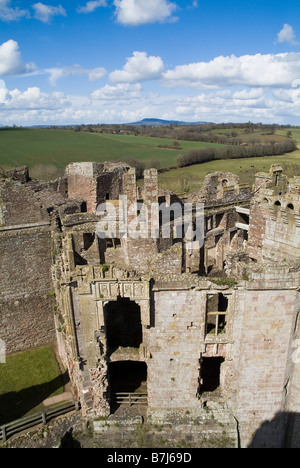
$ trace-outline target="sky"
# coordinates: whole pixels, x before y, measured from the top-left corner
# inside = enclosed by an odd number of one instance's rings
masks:
[[[47,0],[41,2],[18,0],[0,0],[0,125],[57,125],[111,123],[130,123],[146,118],[155,118],[193,122],[255,122],[300,125],[300,2],[293,0],[238,0],[90,0]]]

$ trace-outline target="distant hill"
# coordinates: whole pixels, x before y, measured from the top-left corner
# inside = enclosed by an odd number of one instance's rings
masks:
[[[187,122],[183,121],[167,120],[152,118],[146,118],[140,121],[136,122],[134,122],[127,125],[135,125],[156,126],[164,126],[172,124],[177,125],[196,125],[209,123],[211,122],[198,121],[200,122]]]

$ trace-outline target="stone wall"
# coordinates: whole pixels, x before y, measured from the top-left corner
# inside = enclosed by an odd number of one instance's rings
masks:
[[[282,446],[286,421],[282,419],[276,419],[278,413],[284,411],[286,403],[286,386],[290,377],[291,361],[291,333],[295,326],[299,292],[295,290],[267,290],[259,289],[238,290],[236,297],[233,333],[235,340],[230,371],[233,375],[231,393],[228,400],[229,406],[233,411],[239,423],[240,434],[245,446],[252,441],[256,431],[264,424],[275,419],[277,431],[272,429],[269,434],[263,431],[263,438],[256,434],[255,445],[278,448]]]
[[[299,339],[299,263],[299,221],[300,197],[297,179],[289,185],[277,166],[268,174],[262,174],[257,178],[250,208],[250,227],[248,221],[249,187],[238,186],[238,178],[229,174],[220,173],[208,176],[202,191],[191,197],[190,202],[205,202],[205,233],[204,246],[190,253],[185,248],[185,239],[149,238],[149,228],[161,229],[158,211],[151,211],[150,226],[143,225],[143,215],[136,202],[148,209],[158,201],[157,170],[146,171],[143,189],[138,191],[135,172],[122,165],[84,163],[71,165],[67,170],[68,201],[56,184],[46,189],[25,179],[0,181],[0,243],[1,259],[0,282],[0,338],[6,342],[8,353],[53,342],[55,327],[61,360],[67,367],[84,415],[108,417],[109,411],[111,364],[132,361],[147,364],[148,413],[163,424],[177,411],[198,415],[211,405],[217,405],[219,421],[228,416],[239,432],[242,447],[299,445],[300,370],[292,358]],[[115,200],[121,192],[127,196],[128,220],[142,236],[99,240],[95,233],[100,217],[96,213],[97,203],[110,199],[112,206],[120,206]],[[124,324],[130,309],[126,309],[130,301],[140,310],[131,329],[142,331],[140,341],[110,346],[108,335],[119,328],[106,316],[119,306],[118,301],[124,305],[118,320]],[[211,388],[204,390],[206,365],[214,376],[217,392]],[[79,212],[86,201],[88,214]],[[274,207],[276,199],[281,205],[280,209]],[[55,288],[56,304],[52,295]]]
[[[254,199],[251,204],[250,215],[249,239],[248,242],[247,250],[249,253],[250,257],[259,262],[262,260],[262,248],[264,240],[265,235],[266,213],[266,206],[258,201]]]
[[[148,387],[150,409],[156,409],[192,408],[200,405],[196,395],[199,389],[200,349],[200,327],[204,327],[205,305],[203,295],[201,291],[168,290],[155,292],[154,298],[155,310],[155,327],[151,329],[149,349],[153,358],[148,361],[149,370]]]
[[[26,186],[18,182],[11,180],[5,180],[0,186],[0,214],[0,226],[15,226],[31,224],[39,224],[46,223],[50,224],[48,212],[42,208],[41,204],[35,197],[30,189]]]
[[[250,257],[258,261],[271,260],[275,262],[280,262],[298,258],[300,251],[300,239],[299,235],[300,219],[300,201],[297,177],[288,181],[287,177],[283,175],[281,166],[274,165],[268,174],[261,173],[257,174],[255,181],[255,190],[251,205],[250,214],[250,224],[248,250]]]
[[[51,275],[52,251],[52,245],[51,234],[49,230],[35,229],[0,233],[0,250],[1,254],[0,295],[0,336],[6,343],[8,353],[20,351],[45,345],[55,341],[54,320],[54,310],[55,302],[51,294],[53,287]]]
[[[182,271],[183,254],[182,249],[182,243],[177,243],[167,250],[161,253],[157,254],[157,256],[153,258],[149,265],[149,270],[154,277],[161,274],[163,271],[166,275],[171,274],[175,274],[180,275]]]
[[[208,174],[205,178],[202,188],[197,192],[190,194],[187,199],[188,202],[205,203],[205,207],[211,207],[222,206],[236,203],[249,202],[251,195],[251,189],[249,185],[245,184],[239,184],[239,177],[231,173],[221,172],[217,172],[212,174]]]
[[[88,212],[95,212],[99,204],[103,203],[107,200],[117,200],[122,191],[122,176],[129,168],[126,164],[120,163],[104,163],[87,162],[83,163],[73,163],[66,167],[66,175],[68,183],[68,194],[69,198],[73,198],[82,197],[86,202]]]
[[[186,290],[178,284],[171,288],[171,283],[165,283],[165,291],[159,283],[154,289],[155,325],[150,331],[149,346],[151,357],[148,361],[148,378],[149,408],[150,412],[183,408],[192,408],[198,410],[203,399],[199,394],[202,358],[224,357],[220,372],[221,393],[228,407],[238,422],[240,439],[243,447],[251,446],[256,447],[264,446],[278,448],[286,443],[285,435],[286,427],[290,428],[290,444],[297,446],[297,428],[299,424],[297,413],[299,406],[299,372],[297,366],[293,367],[292,360],[294,331],[299,308],[299,293],[296,287],[297,282],[290,281],[282,269],[283,282],[278,282],[277,287],[272,283],[274,290],[268,289],[272,279],[269,268],[265,279],[262,274],[259,281],[243,282],[233,290],[227,288],[223,293],[230,297],[227,319],[227,333],[218,337],[205,336],[207,302],[207,296],[216,292],[208,287],[191,290]],[[204,397],[211,401],[215,400],[213,393]],[[278,277],[279,272],[274,272],[274,276]]]
[[[165,449],[178,448],[187,453],[186,462],[188,462],[189,449],[196,448],[238,448],[238,440],[235,421],[221,408],[214,407],[195,413],[177,410],[166,414],[162,412],[150,415],[146,418],[137,412],[125,411],[119,415],[117,413],[103,420],[94,420],[93,425],[93,440],[95,448],[109,448],[113,447],[120,448],[152,448],[160,449],[162,459]],[[220,412],[222,415],[220,420]]]
[[[276,261],[285,261],[299,257],[300,249],[300,235],[298,227],[290,222],[289,223],[284,209],[283,212],[278,212],[277,216],[273,219],[267,219],[266,223],[264,244],[263,246],[262,253],[265,258],[274,260],[276,257]]]
[[[94,176],[95,168],[95,163],[82,163],[78,164],[74,163],[69,165],[66,169],[66,175],[68,182],[68,194],[69,198],[72,198],[80,196],[86,201],[87,207],[87,211],[96,211],[97,203],[97,194],[96,181]]]
[[[36,195],[28,181],[28,175],[26,171],[21,171],[26,177],[17,177],[20,172],[16,171],[16,179],[3,178],[0,185],[0,242],[1,262],[0,285],[0,317],[1,323],[0,336],[6,343],[7,352],[11,353],[55,342],[54,320],[53,315],[55,302],[51,292],[53,288],[51,270],[53,251],[52,238],[51,219],[48,212]]]
[[[300,326],[299,321],[300,301],[300,297],[299,293],[296,306],[296,326],[293,331],[291,338],[292,342],[291,371],[291,377],[287,384],[288,402],[285,410],[288,414],[288,422],[285,442],[286,446],[293,448],[300,448],[300,370]]]

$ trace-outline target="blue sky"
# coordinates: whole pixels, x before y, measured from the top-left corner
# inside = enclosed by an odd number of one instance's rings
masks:
[[[246,121],[300,125],[300,2],[265,0],[258,1],[182,0],[47,0],[41,2],[17,0],[0,0],[0,125],[70,124],[91,123],[126,123],[149,117],[190,121],[239,122]]]

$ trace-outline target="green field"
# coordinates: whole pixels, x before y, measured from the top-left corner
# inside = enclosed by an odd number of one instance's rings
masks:
[[[183,150],[162,149],[157,146],[162,145],[172,145],[173,141],[168,139],[129,135],[76,132],[69,130],[43,129],[13,129],[13,130],[0,130],[0,167],[11,168],[26,165],[30,167],[41,164],[54,165],[59,168],[63,168],[72,162],[90,161],[101,162],[130,157],[145,162],[155,159],[159,160],[162,168],[175,165],[176,156],[194,148],[217,147],[221,145],[205,143],[183,141],[179,142]]]
[[[173,191],[178,194],[183,195],[200,189],[207,174],[215,172],[230,172],[239,176],[241,183],[246,183],[253,184],[255,172],[268,172],[272,164],[279,164],[288,165],[295,175],[300,175],[300,150],[286,155],[261,158],[247,158],[240,159],[212,161],[207,163],[191,166],[184,168],[175,169],[159,175],[159,183],[161,188]]]
[[[42,348],[34,349],[7,356],[5,364],[0,364],[0,425],[20,418],[34,411],[41,411],[44,407],[42,403],[46,398],[61,394],[64,390],[62,376],[54,353],[51,347],[44,347]]]
[[[210,147],[221,148],[220,144],[193,141],[179,140],[180,149],[159,148],[160,144],[173,146],[174,140],[170,139],[130,134],[125,134],[77,132],[73,130],[59,129],[1,129],[0,134],[0,167],[7,169],[25,165],[29,166],[32,177],[39,178],[45,174],[44,165],[51,166],[54,171],[49,171],[47,175],[54,178],[63,173],[63,169],[71,162],[90,161],[100,162],[126,158],[133,158],[142,162],[149,166],[153,160],[159,160],[161,168],[174,167],[177,155],[185,153],[191,149]],[[281,163],[289,167],[289,175],[298,174],[300,166],[300,150],[280,156],[218,160],[173,170],[160,174],[159,179],[160,187],[173,191],[179,194],[185,194],[200,188],[206,175],[211,172],[221,171],[234,173],[240,176],[242,183],[252,183],[256,172],[269,170],[271,164]],[[275,134],[271,135],[258,128],[248,133],[242,128],[220,129],[212,131],[219,135],[230,134],[233,129],[236,133],[238,139],[242,139],[244,143],[251,144],[251,141],[265,142],[271,140],[278,142],[285,138],[288,128],[276,128]],[[300,149],[300,128],[291,128],[292,138],[296,140]]]
[[[256,172],[268,172],[272,164],[282,164],[289,177],[296,175],[300,175],[300,129],[293,129],[292,130],[293,136],[291,137],[297,141],[299,149],[293,152],[278,156],[263,157],[257,158],[246,158],[236,159],[218,160],[205,163],[182,168],[174,169],[159,175],[159,179],[160,187],[169,190],[173,191],[178,194],[183,195],[200,189],[207,174],[220,171],[223,172],[231,172],[239,176],[242,183],[253,183]],[[279,141],[279,138],[286,135],[286,130],[277,130],[276,134],[273,138]]]

